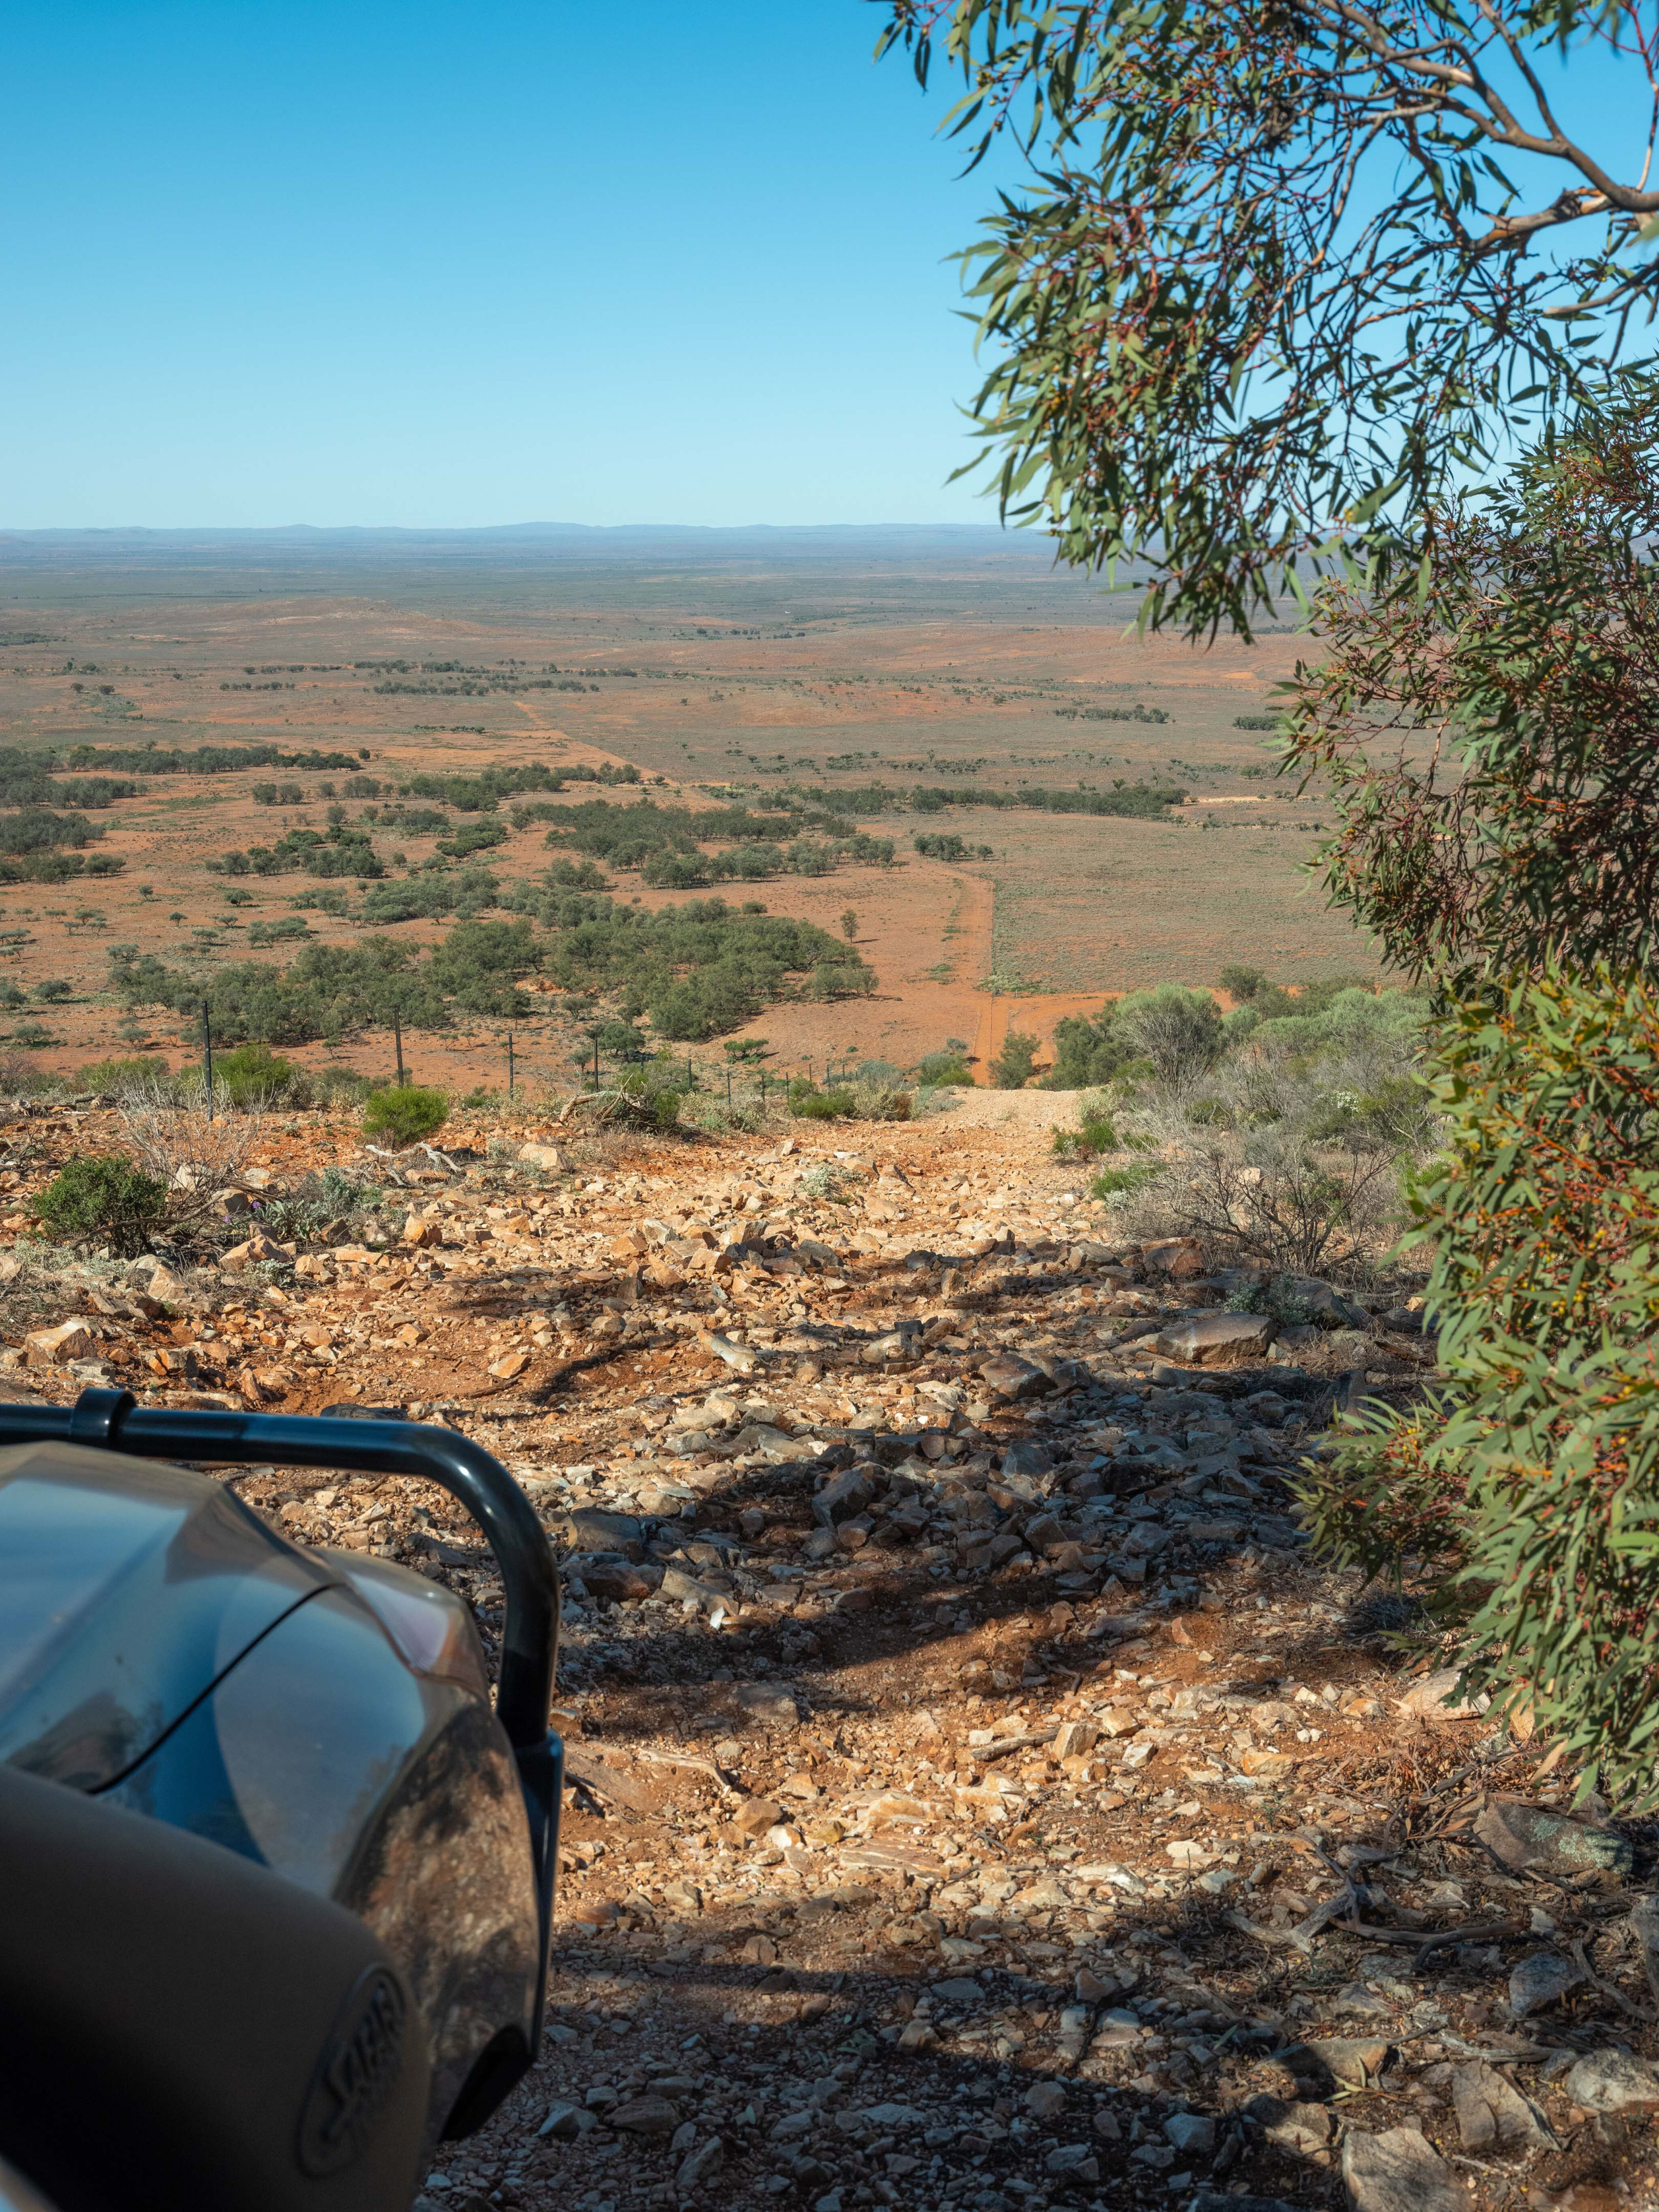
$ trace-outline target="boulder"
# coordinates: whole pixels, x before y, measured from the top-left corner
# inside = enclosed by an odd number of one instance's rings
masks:
[[[1272,1316],[1212,1311],[1186,1316],[1164,1328],[1155,1340],[1155,1349],[1167,1358],[1186,1364],[1226,1365],[1263,1358],[1273,1341],[1279,1326]]]
[[[1191,2112],[1176,2113],[1164,2122],[1164,2133],[1182,2157],[1209,2157],[1214,2151],[1216,2138],[1216,2124],[1214,2117]]]
[[[1626,1876],[1633,1867],[1633,1848],[1628,1840],[1613,1830],[1516,1799],[1497,1797],[1486,1803],[1476,1821],[1474,1833],[1510,1870],[1534,1869],[1553,1877],[1568,1878],[1596,1869]]]
[[[1017,1479],[1035,1481],[1052,1473],[1054,1464],[1053,1455],[1045,1445],[1034,1439],[1018,1439],[1009,1445],[1003,1460],[1001,1473],[1004,1480]]]
[[[1344,2143],[1340,2169],[1353,2212],[1467,2212],[1467,2201],[1452,2169],[1416,2128],[1401,2127],[1374,2135],[1350,2129]]]
[[[1633,2107],[1659,2107],[1659,2073],[1650,2063],[1626,2051],[1609,2048],[1590,2053],[1577,2060],[1567,2075],[1564,2084],[1566,2094],[1579,2106],[1594,2112],[1613,2112]]]
[[[94,1350],[94,1340],[87,1328],[79,1321],[69,1320],[52,1328],[30,1333],[24,1340],[28,1364],[42,1366],[62,1364],[87,1357]]]
[[[794,1697],[787,1690],[769,1684],[745,1684],[736,1686],[732,1692],[733,1700],[750,1719],[769,1729],[791,1730],[799,1725],[800,1717]]]
[[[677,2106],[665,2098],[644,2094],[617,2105],[608,2117],[611,2127],[649,2138],[671,2136],[680,2124],[680,2114]]]
[[[567,1172],[567,1163],[558,1146],[532,1141],[521,1146],[517,1158],[521,1164],[552,1173]]]
[[[1190,1238],[1174,1238],[1159,1241],[1144,1247],[1139,1255],[1142,1265],[1178,1280],[1188,1280],[1204,1273],[1206,1266],[1202,1249],[1197,1240]]]
[[[1451,1720],[1475,1717],[1487,1710],[1492,1700],[1484,1692],[1473,1699],[1460,1698],[1456,1693],[1461,1669],[1455,1668],[1438,1669],[1419,1680],[1397,1704],[1397,1711],[1404,1717]]]
[[[721,2165],[724,2156],[724,2144],[721,2137],[717,2134],[708,2136],[700,2145],[696,2145],[685,2154],[676,2172],[676,2187],[682,2193],[692,2191]]]
[[[1554,2003],[1587,1978],[1579,1966],[1553,1953],[1541,1950],[1519,1963],[1511,1972],[1508,1984],[1510,2016],[1517,2021]]]
[[[774,1801],[760,1798],[750,1798],[738,1807],[732,1816],[732,1824],[743,1835],[752,1838],[763,1835],[782,1819],[782,1808]]]
[[[1533,2106],[1503,2075],[1485,2062],[1475,2062],[1455,2068],[1452,2079],[1453,2102],[1464,2151],[1522,2151],[1551,2142],[1552,2137]]]
[[[296,1255],[295,1244],[278,1244],[262,1231],[257,1231],[250,1238],[226,1251],[221,1257],[220,1265],[226,1271],[239,1272],[252,1265],[292,1261]]]
[[[811,1501],[814,1520],[821,1528],[829,1528],[838,1521],[858,1514],[869,1501],[871,1492],[865,1477],[854,1468],[836,1476],[817,1492]]]
[[[978,1373],[992,1390],[1003,1398],[1016,1399],[1027,1395],[1048,1379],[1040,1367],[1015,1353],[1005,1352],[994,1354],[981,1364]]]

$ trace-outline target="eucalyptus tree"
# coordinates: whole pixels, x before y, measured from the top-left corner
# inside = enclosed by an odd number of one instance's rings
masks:
[[[1132,559],[1150,579],[1144,618],[1200,630],[1250,622],[1346,550],[1377,585],[1434,558],[1433,518],[1452,485],[1480,473],[1511,438],[1567,415],[1645,347],[1659,269],[1644,251],[1659,214],[1652,156],[1659,97],[1658,0],[876,0],[889,15],[878,51],[906,48],[924,85],[942,66],[963,85],[946,122],[975,165],[1009,144],[1030,164],[1023,189],[1004,188],[963,259],[988,363],[971,409],[1006,517],[1051,529],[1067,562],[1106,569]],[[1594,143],[1568,129],[1559,100],[1587,64],[1596,71]]]

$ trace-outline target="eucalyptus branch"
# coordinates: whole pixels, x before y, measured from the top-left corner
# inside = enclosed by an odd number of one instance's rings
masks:
[[[1050,529],[1065,559],[1091,568],[1133,558],[1154,577],[1143,618],[1204,631],[1271,611],[1295,569],[1334,572],[1358,560],[1378,583],[1418,555],[1417,532],[1460,471],[1482,469],[1519,425],[1559,418],[1591,397],[1653,305],[1654,270],[1626,257],[1645,218],[1659,211],[1650,178],[1658,112],[1659,0],[1636,0],[1613,15],[1534,0],[1276,0],[1263,8],[1218,9],[1212,0],[877,0],[888,14],[880,48],[906,47],[923,82],[941,57],[965,86],[943,127],[966,143],[970,168],[1006,131],[1033,162],[1028,191],[1004,196],[962,263],[990,363],[971,409],[1005,519]],[[1558,117],[1539,64],[1549,45],[1570,33],[1640,70],[1653,96],[1630,173],[1573,140]],[[1558,166],[1560,189],[1528,206],[1493,158],[1514,150]],[[1407,165],[1370,216],[1351,230],[1357,194],[1392,151]],[[1527,249],[1556,237],[1573,241],[1549,260]]]

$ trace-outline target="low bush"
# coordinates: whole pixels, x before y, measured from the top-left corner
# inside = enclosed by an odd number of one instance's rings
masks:
[[[493,848],[506,842],[508,833],[506,826],[497,822],[474,821],[461,824],[452,836],[440,841],[436,849],[451,859],[462,860],[477,852]]]
[[[1000,1051],[989,1064],[993,1086],[1000,1090],[1017,1090],[1022,1088],[1035,1073],[1038,1041],[1035,1036],[1010,1029]]]
[[[167,1184],[145,1172],[126,1156],[111,1153],[72,1160],[57,1175],[35,1201],[35,1215],[48,1231],[64,1239],[105,1244],[119,1255],[130,1256],[143,1249],[164,1218],[167,1197]]]
[[[63,846],[80,848],[105,836],[104,829],[92,824],[79,812],[56,813],[42,807],[26,807],[0,820],[0,854],[21,855]]]
[[[301,1071],[291,1061],[272,1053],[269,1044],[252,1041],[216,1056],[214,1064],[215,1087],[235,1107],[264,1106],[291,1094],[304,1083]]]
[[[635,1116],[661,1130],[673,1128],[679,1120],[685,1094],[683,1072],[678,1083],[672,1079],[676,1073],[666,1061],[625,1069],[613,1086],[619,1098],[631,1106]]]
[[[851,1088],[820,1089],[805,1079],[797,1079],[789,1085],[788,1103],[790,1113],[798,1118],[823,1121],[857,1118],[857,1100]]]
[[[1154,1180],[1157,1171],[1150,1166],[1133,1165],[1126,1168],[1102,1170],[1093,1179],[1090,1186],[1091,1196],[1103,1200],[1131,1196],[1141,1191]]]
[[[170,1070],[165,1058],[138,1055],[112,1057],[83,1066],[76,1078],[77,1087],[89,1091],[118,1096],[138,1090],[150,1089],[165,1081]]]
[[[227,1114],[218,1103],[209,1103],[201,1068],[189,1066],[176,1078],[126,1090],[118,1099],[122,1131],[141,1165],[167,1188],[173,1212],[184,1225],[198,1224],[216,1212],[216,1194],[232,1182],[258,1138],[260,1124],[256,1110]]]
[[[960,1050],[950,1048],[924,1056],[918,1064],[916,1073],[919,1082],[929,1087],[971,1087],[975,1080],[971,1068]]]
[[[320,1172],[309,1174],[293,1193],[258,1202],[258,1219],[263,1231],[277,1241],[304,1241],[315,1237],[326,1224],[342,1218],[350,1220],[371,1209],[381,1196],[378,1187],[333,1163]]]
[[[379,1091],[369,1098],[364,1110],[363,1126],[366,1135],[404,1147],[431,1137],[442,1126],[448,1114],[447,1095],[438,1089],[407,1085]]]
[[[860,1079],[854,1083],[853,1091],[856,1119],[872,1121],[908,1121],[914,1114],[914,1096],[897,1080]]]
[[[1056,1127],[1052,1133],[1052,1149],[1058,1158],[1089,1160],[1104,1153],[1120,1149],[1120,1139],[1112,1121],[1103,1117],[1085,1121],[1080,1127],[1070,1129]]]

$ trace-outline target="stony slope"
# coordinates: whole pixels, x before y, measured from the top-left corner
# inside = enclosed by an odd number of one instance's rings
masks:
[[[482,1122],[437,1152],[385,1160],[316,1116],[267,1121],[204,1236],[134,1264],[45,1252],[27,1241],[27,1200],[61,1160],[111,1141],[109,1116],[98,1109],[12,1113],[1,1176],[9,1395],[118,1379],[164,1402],[389,1405],[465,1430],[507,1460],[543,1511],[567,1575],[561,1703],[573,1761],[549,2051],[536,2075],[478,2141],[444,2148],[429,2205],[785,2204],[1004,2207],[1192,2203],[1215,2191],[1331,2204],[1347,2184],[1365,2207],[1519,2203],[1513,2192],[1647,2187],[1656,2076],[1607,2051],[1651,2045],[1643,1981],[1645,1832],[1559,1827],[1560,1769],[1400,1673],[1360,1594],[1305,1559],[1285,1480],[1351,1390],[1411,1389],[1429,1358],[1398,1295],[1325,1299],[1324,1326],[1280,1338],[1225,1311],[1213,1255],[1184,1245],[1127,1249],[1027,1118],[691,1142]],[[449,1582],[496,1635],[501,1586],[459,1511],[423,1485],[252,1472],[238,1488],[299,1541],[375,1550]],[[330,1164],[374,1177],[381,1200],[324,1222],[305,1196]],[[1226,1366],[1181,1359],[1218,1333]]]

